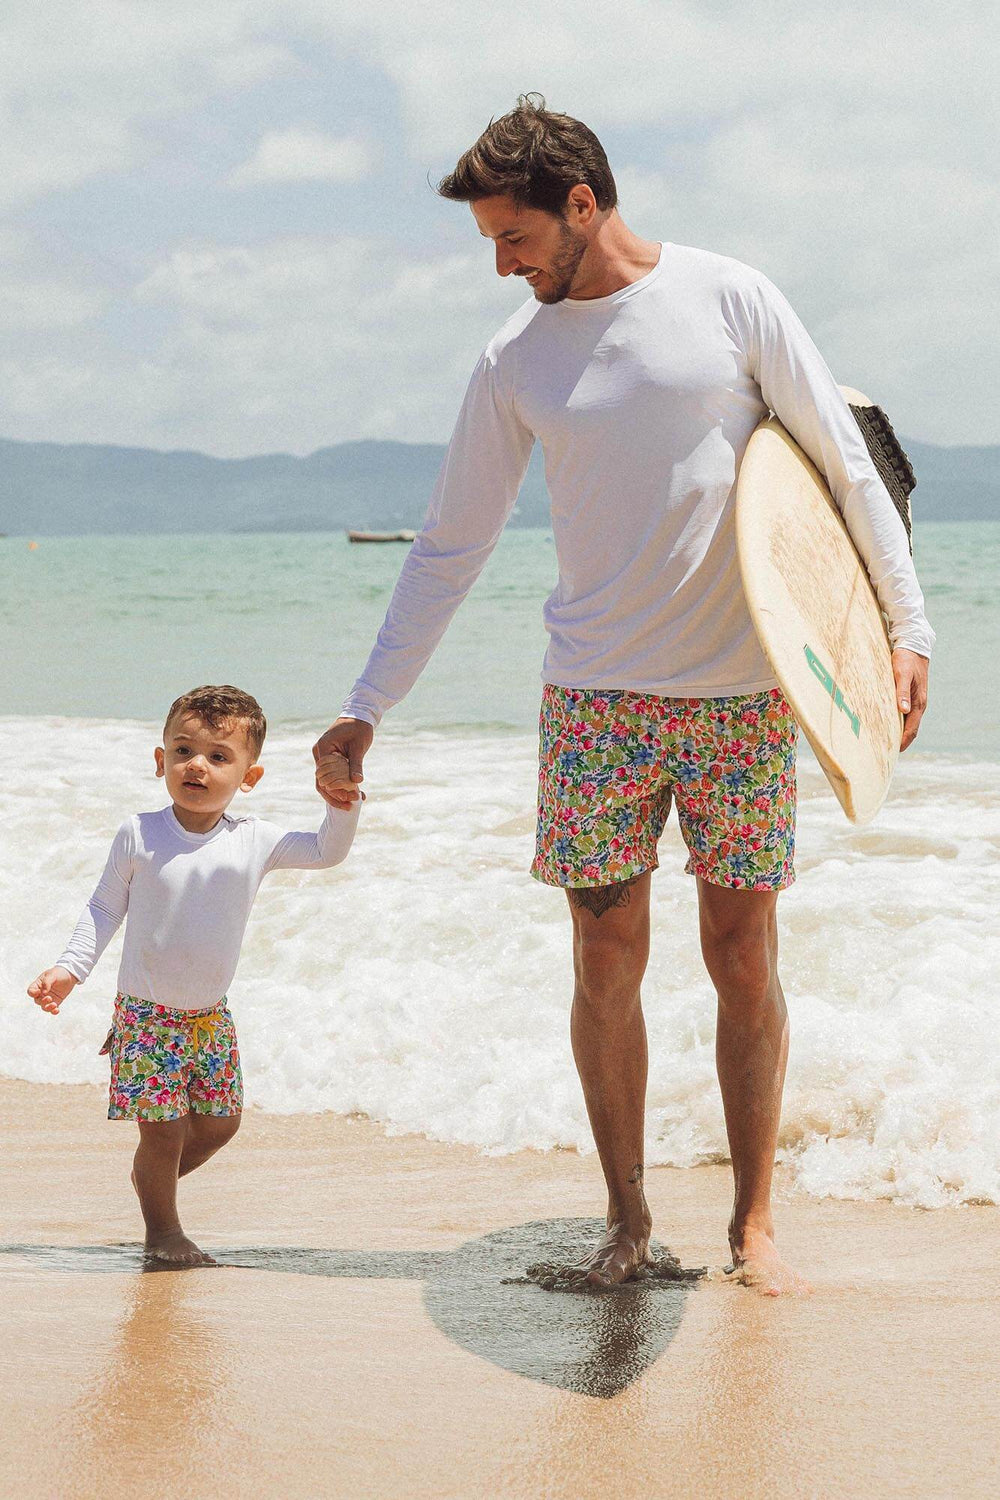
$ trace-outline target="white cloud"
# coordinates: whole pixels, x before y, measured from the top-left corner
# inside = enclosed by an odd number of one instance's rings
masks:
[[[18,203],[57,188],[71,187],[99,173],[126,170],[156,149],[156,134],[147,127],[165,115],[176,114],[221,91],[229,93],[296,68],[290,49],[267,37],[268,14],[241,0],[173,0],[167,5],[137,3],[133,0],[23,0],[5,8],[3,46],[0,50],[0,202]]]
[[[587,0],[552,0],[544,7],[463,0],[175,0],[168,5],[108,0],[12,0],[0,67],[0,196],[13,203],[111,171],[137,173],[145,157],[164,149],[160,121],[184,121],[209,101],[283,76],[282,118],[297,120],[295,130],[274,129],[274,95],[262,95],[249,127],[260,146],[231,177],[255,212],[269,181],[374,177],[374,142],[385,160],[403,158],[417,194],[524,88],[545,91],[551,105],[583,116],[611,145],[626,219],[641,231],[729,252],[764,268],[790,296],[839,373],[883,398],[899,428],[936,441],[1000,441],[990,370],[998,311],[995,44],[999,19],[994,4],[839,0],[759,0],[753,7],[717,0]],[[473,233],[450,208],[436,220],[396,195],[369,228],[420,244],[421,256],[377,241],[288,238],[247,246],[154,244],[140,300],[121,290],[111,320],[100,320],[107,296],[89,285],[80,265],[7,268],[7,354],[14,387],[13,429],[26,435],[200,444],[214,451],[313,446],[341,435],[445,436],[474,352],[518,295],[498,285]],[[314,49],[326,46],[343,67],[355,56],[395,86],[406,133],[397,136],[395,111],[366,111],[361,89],[340,137],[301,82],[323,80]],[[218,202],[190,201],[184,231],[197,235],[202,210],[217,224]],[[93,252],[124,264],[111,221]],[[216,116],[212,145],[230,147]],[[31,328],[51,331],[41,350]]]
[[[225,456],[280,450],[302,452],[359,436],[424,441],[446,438],[479,349],[524,295],[523,285],[497,281],[488,250],[477,241],[471,254],[410,258],[382,239],[301,236],[248,245],[198,244],[173,250],[132,292],[131,313],[157,330],[134,353],[95,337],[42,343],[27,338],[0,346],[0,375],[10,396],[7,435],[205,449]]]
[[[365,142],[350,138],[334,138],[306,128],[294,127],[264,135],[252,157],[234,170],[228,180],[228,186],[239,188],[265,184],[325,180],[350,183],[360,181],[372,172],[375,154]]]

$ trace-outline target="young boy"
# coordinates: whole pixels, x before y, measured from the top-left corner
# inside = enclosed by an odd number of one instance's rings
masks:
[[[83,982],[127,914],[113,1025],[104,1049],[111,1057],[109,1119],[136,1119],[140,1137],[131,1174],[146,1225],[145,1251],[150,1262],[178,1267],[216,1264],[186,1236],[177,1215],[177,1183],[232,1139],[240,1124],[243,1090],[236,1034],[226,1000],[251,907],[263,877],[275,869],[327,869],[345,859],[357,828],[360,797],[345,809],[329,807],[318,833],[288,832],[255,817],[226,812],[238,789],[248,794],[264,774],[258,760],[267,725],[256,699],[230,686],[202,686],[173,702],[155,756],[157,777],[164,778],[171,804],[159,811],[133,815],[119,828],[101,879],[62,956],[27,988],[36,1004],[54,1015],[78,982]]]

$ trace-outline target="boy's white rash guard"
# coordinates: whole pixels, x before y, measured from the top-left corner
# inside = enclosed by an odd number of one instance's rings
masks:
[[[191,834],[180,825],[171,807],[131,816],[118,829],[103,874],[58,963],[83,982],[127,914],[126,932],[118,978],[118,992],[172,1008],[202,1009],[219,1003],[233,979],[250,910],[263,877],[276,869],[324,869],[340,863],[348,854],[357,826],[360,803],[346,811],[329,808],[317,833],[287,832],[259,818],[224,815],[207,835]]]
[[[373,651],[341,712],[373,724],[409,691],[485,563],[514,505],[536,436],[542,444],[559,569],[558,584],[543,608],[549,639],[542,680],[570,688],[622,688],[670,696],[710,697],[756,691],[776,684],[750,619],[739,575],[734,524],[735,480],[750,434],[771,408],[824,474],[872,580],[894,644],[928,656],[934,639],[908,550],[904,527],[872,463],[859,428],[822,357],[786,300],[763,275],[730,258],[664,243],[657,265],[645,277],[603,299],[524,304],[490,343],[472,378],[425,522],[404,564]]]

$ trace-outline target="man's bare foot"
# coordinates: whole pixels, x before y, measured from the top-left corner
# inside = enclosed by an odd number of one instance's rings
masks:
[[[778,1252],[772,1237],[761,1230],[747,1230],[740,1239],[731,1235],[730,1241],[734,1264],[728,1273],[729,1279],[752,1288],[764,1296],[809,1296],[812,1290],[808,1282],[785,1262]]]
[[[147,1234],[144,1253],[146,1264],[155,1269],[174,1269],[217,1266],[217,1262],[187,1237],[181,1229],[156,1235]]]
[[[593,1251],[582,1262],[560,1268],[559,1278],[572,1283],[585,1283],[598,1288],[605,1288],[621,1284],[633,1278],[639,1269],[649,1261],[649,1243],[651,1223],[631,1233],[621,1224],[615,1223],[610,1225]]]

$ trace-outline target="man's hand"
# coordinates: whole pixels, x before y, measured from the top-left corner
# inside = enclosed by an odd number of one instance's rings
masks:
[[[52,1014],[57,1014],[62,1003],[79,981],[62,966],[55,966],[42,972],[27,988],[27,993],[41,1009]]]
[[[896,688],[897,706],[904,717],[900,750],[905,751],[915,738],[927,704],[929,659],[908,649],[900,648],[892,652],[892,664]]]
[[[363,759],[374,738],[374,729],[366,722],[350,718],[339,718],[312,748],[316,766],[316,788],[329,805],[342,810],[347,809],[362,796],[359,785],[363,778]]]

